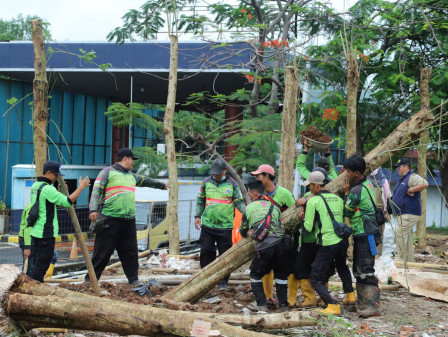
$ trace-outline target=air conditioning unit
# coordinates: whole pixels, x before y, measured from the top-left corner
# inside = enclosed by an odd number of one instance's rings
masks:
[[[157,144],[157,151],[162,153],[166,153],[166,144]]]

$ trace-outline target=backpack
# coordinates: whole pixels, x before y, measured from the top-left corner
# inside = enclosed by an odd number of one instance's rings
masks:
[[[48,184],[44,183],[39,186],[37,193],[36,201],[35,202],[31,208],[28,214],[27,221],[27,227],[33,227],[35,224],[38,218],[39,212],[39,200],[42,189]]]
[[[264,218],[255,225],[253,232],[251,236],[252,239],[258,242],[262,242],[266,237],[269,232],[269,231],[271,224],[271,220],[272,216],[271,216],[274,206],[272,202],[268,212],[268,213]]]
[[[335,234],[339,237],[343,239],[345,239],[351,236],[353,232],[352,228],[348,226],[344,223],[337,222],[335,219],[333,214],[328,205],[326,200],[325,199],[322,195],[318,194],[318,196],[322,198],[332,221]]]

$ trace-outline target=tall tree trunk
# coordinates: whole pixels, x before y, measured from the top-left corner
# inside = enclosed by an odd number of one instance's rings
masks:
[[[178,211],[178,194],[177,171],[177,166],[175,144],[173,128],[173,122],[175,110],[177,83],[178,51],[178,37],[175,35],[170,35],[170,40],[171,44],[170,49],[170,62],[169,79],[167,103],[164,119],[164,131],[167,148],[167,156],[169,180],[169,199],[167,215],[168,223],[169,227],[168,231],[169,237],[169,248],[170,254],[180,255],[179,238]]]
[[[429,111],[430,107],[429,92],[429,83],[432,73],[432,68],[421,68],[420,86],[421,106],[421,110],[425,110]],[[427,190],[423,190],[421,193],[421,201],[422,213],[420,218],[417,224],[417,228],[418,246],[422,248],[426,247],[426,212]],[[418,173],[421,177],[426,178],[427,167],[426,162],[427,157],[428,129],[425,129],[421,135],[419,147],[418,152],[419,152],[418,159]]]
[[[248,239],[243,239],[217,259],[186,280],[181,284],[166,294],[163,298],[186,302],[194,302],[212,289],[221,279],[226,277],[234,270],[250,260],[253,256],[254,250],[253,244]],[[367,164],[367,174],[392,158],[400,149],[409,145],[419,138],[422,131],[434,120],[434,116],[429,112],[425,110],[418,112],[409,119],[400,124],[393,132],[376,147],[364,157]],[[294,204],[282,213],[282,223],[289,227],[295,224],[299,221],[297,208]],[[346,176],[345,171],[326,186],[328,190],[334,193],[340,193]]]
[[[36,176],[39,176],[43,174],[43,166],[47,157],[47,149],[48,149],[46,132],[47,124],[47,118],[48,114],[47,110],[48,98],[48,83],[46,73],[46,62],[44,41],[41,23],[39,19],[31,20],[31,27],[33,34],[34,62],[35,76],[33,82],[33,103],[34,107],[33,116],[33,134],[34,156],[36,172]]]
[[[357,152],[357,131],[356,133],[357,125],[357,92],[359,80],[359,74],[357,62],[357,56],[355,50],[351,50],[346,54],[347,64],[347,114],[346,137],[346,155],[347,157]]]
[[[294,163],[293,159],[295,154],[296,134],[297,103],[298,83],[298,71],[296,67],[288,66],[286,68],[285,85],[285,91],[284,106],[282,116],[282,123],[281,144],[279,177],[278,184],[291,192],[293,188],[294,176]]]

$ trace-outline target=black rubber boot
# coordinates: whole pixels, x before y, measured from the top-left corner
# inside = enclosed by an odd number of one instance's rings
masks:
[[[356,285],[357,287],[357,305],[358,313],[359,317],[365,318],[375,316],[380,316],[381,314],[379,310],[380,302],[380,290],[378,286],[366,285],[358,282]]]
[[[287,284],[277,284],[276,282],[276,287],[277,297],[279,304],[280,309],[282,309],[286,308],[286,310],[288,309],[287,294],[287,289],[288,291]]]
[[[251,284],[252,290],[254,294],[257,304],[258,307],[266,307],[266,298],[264,293],[263,284],[262,282],[252,282]]]

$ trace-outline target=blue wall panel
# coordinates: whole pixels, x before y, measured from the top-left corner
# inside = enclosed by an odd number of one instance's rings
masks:
[[[20,142],[22,137],[22,132],[21,128],[22,118],[21,113],[24,103],[20,100],[23,96],[23,88],[21,84],[15,83],[15,85],[11,86],[11,97],[17,98],[20,102],[14,107],[9,111],[9,116],[7,115],[4,117],[9,124],[9,138],[10,142]],[[2,111],[2,115],[4,114]],[[16,152],[19,153],[21,152]]]
[[[86,115],[85,122],[85,144],[90,145],[94,145],[95,121],[96,114],[95,112],[96,104],[95,106],[96,100],[96,99],[92,97],[87,97]]]
[[[74,139],[73,143],[75,144],[73,148],[77,147],[76,152],[74,148],[72,155],[73,157],[73,164],[79,165],[83,164],[83,155],[82,146],[84,138],[85,124],[85,106],[86,96],[78,94],[74,94],[74,126],[73,130],[74,134]]]
[[[0,81],[0,97],[3,99],[0,99],[0,141],[6,141],[7,137],[7,127],[8,129],[7,121],[8,117],[7,115],[3,116],[6,111],[7,111],[9,106],[6,102],[6,100],[10,98],[9,91],[9,87],[8,82],[4,81]]]

